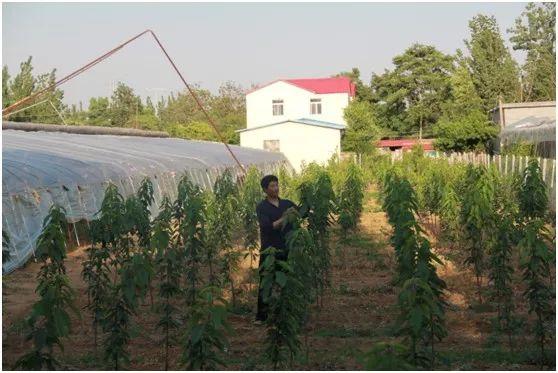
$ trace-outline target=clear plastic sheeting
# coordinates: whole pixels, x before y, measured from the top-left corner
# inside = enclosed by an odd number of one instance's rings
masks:
[[[242,172],[222,143],[186,140],[173,138],[155,138],[103,135],[87,135],[52,132],[27,132],[11,130],[3,130],[2,193],[2,229],[8,233],[11,243],[11,260],[3,265],[3,271],[7,273],[24,264],[33,254],[43,221],[51,205],[55,203],[65,208],[69,224],[83,220],[90,221],[100,208],[104,193],[109,182],[115,183],[124,197],[135,193],[144,177],[150,177],[154,185],[153,216],[158,212],[158,207],[164,195],[176,198],[178,181],[185,172],[194,183],[211,190],[217,177],[229,167],[237,178]],[[283,165],[292,169],[283,154],[253,149],[231,146],[232,151],[244,167],[255,166],[265,173],[275,172]]]
[[[532,144],[536,155],[541,157],[556,159],[556,123],[555,118],[545,117],[530,116],[507,125],[501,132],[499,136],[498,148],[518,143],[525,143]]]
[[[500,138],[504,141],[511,143],[519,141],[526,141],[532,143],[551,141],[555,141],[556,135],[556,122],[555,118],[530,116],[519,121],[507,125],[500,133]]]

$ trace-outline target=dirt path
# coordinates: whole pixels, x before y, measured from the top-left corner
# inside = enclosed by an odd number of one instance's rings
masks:
[[[352,235],[342,244],[336,237],[335,228],[331,244],[333,260],[331,284],[325,295],[322,310],[313,305],[310,322],[302,339],[304,348],[308,347],[308,361],[304,353],[295,362],[293,368],[299,370],[350,370],[363,369],[358,360],[359,354],[371,348],[375,342],[396,340],[394,324],[397,315],[396,290],[390,283],[393,275],[394,260],[389,242],[390,228],[375,199],[371,197],[367,202],[358,233]],[[440,275],[447,282],[450,307],[447,314],[448,336],[440,346],[444,357],[439,364],[439,369],[534,369],[530,350],[520,353],[510,354],[498,339],[492,341],[490,335],[490,319],[494,313],[474,309],[475,291],[470,273],[451,261],[446,261],[444,266],[439,268]],[[3,278],[3,368],[8,369],[31,345],[24,341],[23,320],[35,299],[34,290],[38,264],[31,264]],[[265,329],[253,325],[255,292],[245,291],[234,314],[229,317],[235,333],[229,337],[230,347],[227,353],[228,369],[247,370],[269,369],[263,354]],[[149,304],[141,306],[136,320],[139,325],[130,345],[131,369],[142,370],[159,370],[163,368],[163,352],[161,346],[161,333],[155,329],[156,320]],[[65,342],[65,352],[58,355],[67,367],[77,369],[99,369],[101,365],[94,353],[90,314],[83,309],[81,320],[74,317],[72,335]],[[81,278],[81,263],[84,258],[83,249],[69,254],[67,262],[68,274],[78,295],[78,306],[82,308],[86,306],[85,286]],[[172,349],[170,369],[177,369],[181,349],[177,343]],[[242,288],[249,289],[247,278],[248,269],[246,263],[239,279],[243,279]],[[374,190],[368,193],[374,197]]]

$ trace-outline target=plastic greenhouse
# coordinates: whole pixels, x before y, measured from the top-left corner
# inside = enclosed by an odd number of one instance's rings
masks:
[[[530,116],[526,118],[510,124],[503,128],[499,136],[500,140],[501,146],[523,142],[533,144],[535,147],[537,155],[546,158],[555,158],[556,134],[556,122],[555,118]]]
[[[154,185],[155,202],[152,206],[154,215],[163,196],[176,197],[178,181],[184,172],[197,184],[206,189],[211,189],[218,175],[228,168],[232,169],[235,176],[241,175],[241,171],[222,143],[195,141],[172,138],[102,135],[90,135],[54,132],[27,132],[15,130],[3,130],[2,170],[3,180],[2,185],[3,227],[10,239],[11,260],[3,265],[4,272],[9,272],[22,265],[33,255],[36,241],[41,229],[43,220],[52,204],[57,203],[66,210],[69,226],[68,236],[79,246],[78,222],[87,224],[100,208],[105,188],[109,182],[116,184],[124,197],[134,193],[145,176],[150,177]],[[253,164],[264,173],[276,172],[282,165],[291,168],[283,154],[232,146],[232,151],[245,168]]]

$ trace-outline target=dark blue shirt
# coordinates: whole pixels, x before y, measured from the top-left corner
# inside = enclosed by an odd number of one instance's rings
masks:
[[[266,199],[259,203],[256,210],[259,222],[261,243],[261,251],[271,247],[284,250],[286,246],[286,242],[285,238],[287,233],[293,228],[289,223],[283,230],[280,226],[276,229],[273,228],[273,223],[281,218],[284,212],[291,207],[297,207],[292,201],[284,199],[279,199],[279,205],[278,207],[274,205]]]

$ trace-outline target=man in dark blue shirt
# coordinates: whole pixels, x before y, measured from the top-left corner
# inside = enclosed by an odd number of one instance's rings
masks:
[[[291,209],[296,209],[296,205],[292,201],[279,198],[279,191],[278,178],[273,175],[267,175],[261,179],[261,186],[266,195],[266,199],[259,203],[256,210],[259,222],[261,243],[259,264],[261,265],[265,259],[265,255],[261,255],[261,252],[271,247],[278,249],[277,259],[283,260],[287,260],[288,254],[286,243],[286,235],[293,227],[289,224],[284,224],[286,216],[286,212]],[[265,321],[267,318],[267,306],[263,301],[263,295],[260,281],[260,287],[258,297],[258,306],[256,318],[257,321]]]

